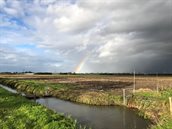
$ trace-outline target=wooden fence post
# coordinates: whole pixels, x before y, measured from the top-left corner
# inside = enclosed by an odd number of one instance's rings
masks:
[[[159,86],[157,84],[157,88],[156,89],[158,94],[159,90]]]
[[[169,98],[170,111],[171,116],[172,114],[172,98],[170,97]]]
[[[126,96],[125,89],[123,89],[123,105],[126,105]]]
[[[156,88],[158,94],[159,91],[159,85],[158,74],[156,75],[157,79],[157,83]]]
[[[134,69],[133,78],[133,93],[135,93],[136,86],[135,75],[135,71]]]

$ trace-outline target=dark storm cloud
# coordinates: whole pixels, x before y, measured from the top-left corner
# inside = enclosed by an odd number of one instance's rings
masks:
[[[106,27],[101,30],[101,35],[108,36],[110,34],[119,34],[132,35],[125,41],[127,46],[120,47],[111,51],[112,55],[117,52],[117,56],[113,56],[113,60],[117,59],[121,61],[111,63],[116,65],[120,72],[122,66],[125,70],[128,66],[128,70],[136,69],[141,72],[152,72],[161,71],[172,72],[172,68],[170,66],[172,63],[172,12],[171,14],[172,5],[171,1],[155,1],[152,0],[143,2],[137,1],[136,4],[130,4],[135,5],[135,9],[128,10],[126,16],[125,13],[118,17],[114,16],[111,20],[110,24],[106,25]],[[110,68],[109,72],[112,71],[116,68]],[[129,50],[132,49],[132,51]]]

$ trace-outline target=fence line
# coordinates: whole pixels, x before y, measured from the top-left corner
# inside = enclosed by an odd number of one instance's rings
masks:
[[[133,93],[135,93],[136,85],[136,79],[135,75],[135,71],[134,69],[133,78]]]
[[[124,88],[123,91],[123,105],[126,105],[126,93]]]
[[[159,91],[159,85],[158,74],[156,74],[156,80],[157,84],[156,85],[156,90],[158,94]]]
[[[172,98],[170,97],[169,98],[170,111],[171,116],[172,114]]]

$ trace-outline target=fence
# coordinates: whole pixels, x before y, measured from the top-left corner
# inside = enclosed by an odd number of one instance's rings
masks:
[[[123,88],[122,91],[123,105],[127,105],[127,102],[128,98],[132,96],[136,91],[136,89],[138,89],[142,87],[137,88],[137,82],[136,84],[137,80],[137,79],[134,72],[133,81],[133,86],[129,88]],[[160,93],[161,90],[164,90],[169,87],[164,87],[166,86],[162,85],[164,83],[158,76],[157,74],[156,79],[154,77],[153,81],[155,82],[155,86],[154,84],[155,88],[151,90],[154,91],[158,93]],[[169,111],[172,116],[172,98],[171,96],[167,99],[169,99]],[[167,84],[172,88],[172,82],[170,83]]]

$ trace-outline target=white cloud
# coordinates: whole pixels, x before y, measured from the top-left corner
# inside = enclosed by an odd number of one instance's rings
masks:
[[[0,7],[3,7],[5,4],[5,0],[0,0]]]
[[[5,7],[4,10],[7,14],[13,15],[17,15],[17,11],[15,9],[11,8],[9,8]]]

